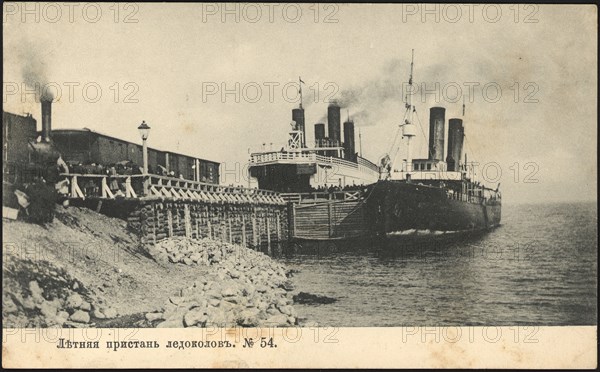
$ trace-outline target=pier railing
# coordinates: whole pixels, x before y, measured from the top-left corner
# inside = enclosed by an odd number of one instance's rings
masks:
[[[154,175],[118,175],[74,174],[62,174],[63,181],[59,190],[62,194],[75,199],[98,198],[106,199],[127,198],[147,199],[160,198],[194,200],[216,203],[252,203],[275,204],[283,204],[287,202],[277,193],[272,191],[232,186],[224,186],[170,177]]]

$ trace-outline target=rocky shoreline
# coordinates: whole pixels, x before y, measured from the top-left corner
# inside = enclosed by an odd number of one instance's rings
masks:
[[[159,312],[146,313],[146,318],[158,327],[172,328],[217,326],[222,327],[243,326],[249,327],[270,326],[282,327],[296,325],[297,318],[291,293],[293,287],[288,277],[285,267],[264,254],[238,245],[206,239],[196,240],[181,238],[171,238],[159,242],[148,251],[157,260],[174,264],[206,266],[210,267],[210,272],[184,288],[177,294],[169,298]]]
[[[206,239],[167,238],[150,247],[141,246],[135,234],[128,230],[124,221],[104,216],[84,208],[58,209],[55,221],[44,226],[11,220],[3,231],[3,246],[3,273],[2,318],[5,327],[66,327],[70,328],[91,327],[198,327],[221,326],[265,327],[269,326],[284,327],[298,324],[292,292],[291,273],[286,267],[264,254],[242,246]]]

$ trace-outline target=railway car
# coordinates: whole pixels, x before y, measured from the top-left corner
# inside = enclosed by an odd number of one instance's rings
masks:
[[[51,134],[52,142],[67,163],[96,164],[107,165],[125,162],[131,162],[141,166],[143,162],[142,146],[114,137],[103,134],[85,128],[83,129],[60,129],[52,130]],[[215,184],[219,184],[219,163],[182,154],[148,147],[148,158],[149,172],[155,174],[161,174],[161,170],[165,169],[167,174],[186,179]]]

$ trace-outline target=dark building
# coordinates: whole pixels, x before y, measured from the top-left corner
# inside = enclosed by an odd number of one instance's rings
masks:
[[[37,122],[31,115],[23,116],[6,112],[3,111],[2,123],[3,127],[2,135],[3,143],[3,157],[4,171],[7,172],[7,167],[11,164],[21,164],[30,162],[30,148],[29,143],[35,141],[37,136]]]
[[[23,116],[6,112],[3,112],[3,131],[2,135],[3,141],[3,181],[14,184],[32,182],[39,178],[42,178],[48,181],[53,182],[55,178],[53,169],[56,168],[56,162],[60,155],[47,136],[40,142],[36,141],[41,132],[37,132],[37,121],[30,115]],[[49,128],[50,123],[48,120],[46,128]]]

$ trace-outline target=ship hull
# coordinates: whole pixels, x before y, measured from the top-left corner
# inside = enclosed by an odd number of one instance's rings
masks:
[[[489,202],[472,202],[450,198],[445,188],[398,181],[381,181],[372,185],[366,208],[371,231],[378,235],[412,240],[431,239],[443,239],[447,237],[491,229],[499,225],[501,220],[501,205],[499,201]]]

